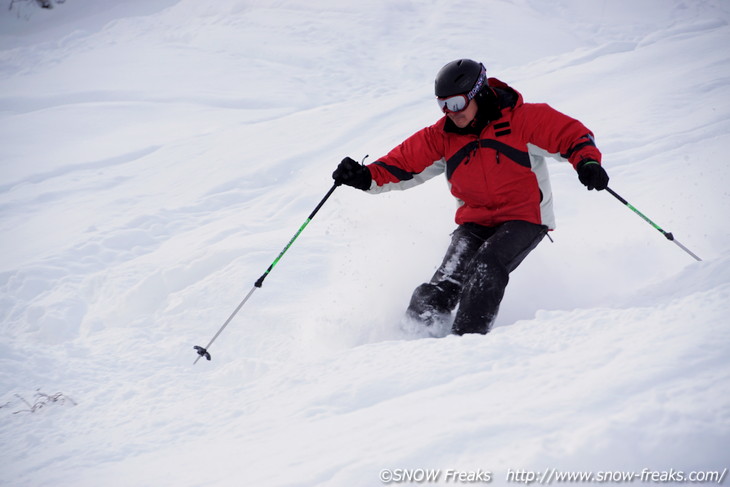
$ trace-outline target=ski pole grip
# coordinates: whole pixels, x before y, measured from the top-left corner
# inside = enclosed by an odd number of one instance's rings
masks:
[[[627,200],[626,200],[614,191],[609,187],[606,187],[606,191],[608,192],[625,205],[629,206],[629,204]]]

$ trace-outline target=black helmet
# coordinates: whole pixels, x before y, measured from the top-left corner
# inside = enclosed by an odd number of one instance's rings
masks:
[[[469,99],[473,98],[476,94],[486,83],[486,70],[482,64],[469,59],[460,59],[451,62],[442,67],[438,73],[435,80],[435,95],[440,98],[463,94],[469,94]]]

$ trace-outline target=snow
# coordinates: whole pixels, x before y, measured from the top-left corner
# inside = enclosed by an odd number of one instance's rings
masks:
[[[430,469],[491,472],[492,485],[507,485],[510,470],[623,471],[713,470],[730,468],[730,246],[727,148],[730,135],[730,6],[724,1],[477,0],[369,0],[358,2],[283,0],[68,0],[52,10],[11,10],[0,1],[0,289],[0,396],[1,486],[379,486],[381,469]],[[411,293],[439,265],[453,229],[454,202],[441,178],[405,192],[373,196],[339,187],[210,350],[213,360],[194,363],[193,345],[205,345],[331,187],[330,173],[343,156],[373,160],[440,115],[432,98],[433,75],[445,62],[462,57],[480,59],[493,75],[518,88],[528,101],[546,102],[586,123],[595,133],[615,190],[704,259],[696,262],[608,194],[585,191],[567,163],[550,163],[558,227],[512,275],[496,328],[489,335],[433,338],[398,325]]]

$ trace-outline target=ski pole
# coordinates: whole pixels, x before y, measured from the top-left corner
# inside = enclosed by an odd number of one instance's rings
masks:
[[[669,240],[673,242],[695,259],[698,261],[703,261],[699,257],[674,238],[673,234],[664,230],[627,201],[610,188],[606,186],[606,191],[607,191],[626,206],[661,233]]]
[[[232,320],[248,300],[257,288],[261,288],[265,279],[277,264],[310,222],[321,208],[337,187],[336,182],[329,190],[283,249],[271,264],[255,283],[252,288],[238,305],[209,342],[206,347],[196,346],[193,347],[199,356],[195,359],[194,366],[202,356],[208,360],[211,360],[211,356],[207,350]]]

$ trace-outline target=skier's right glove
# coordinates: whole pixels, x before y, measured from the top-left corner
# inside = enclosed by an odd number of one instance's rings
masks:
[[[332,175],[335,182],[338,186],[342,184],[363,190],[368,190],[372,182],[372,177],[368,168],[349,157],[345,157],[339,164]]]
[[[577,170],[580,182],[586,186],[589,191],[595,189],[599,191],[605,190],[608,185],[609,177],[604,168],[596,161],[590,160],[586,160],[579,163]]]

